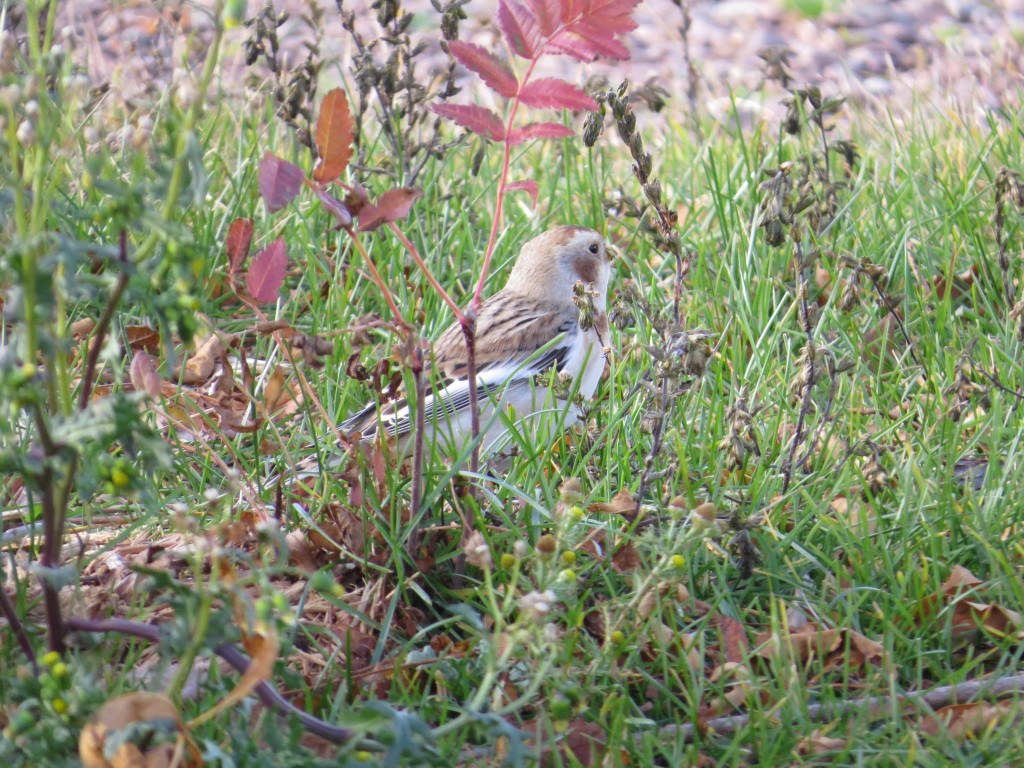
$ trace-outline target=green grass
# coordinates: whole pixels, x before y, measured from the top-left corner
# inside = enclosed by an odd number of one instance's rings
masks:
[[[371,739],[398,732],[396,711],[436,729],[436,757],[402,757],[405,763],[479,764],[465,750],[495,745],[493,711],[552,740],[592,723],[607,745],[606,765],[690,765],[702,755],[717,765],[816,765],[826,757],[797,755],[798,746],[818,727],[844,743],[829,755],[833,764],[865,766],[1013,765],[1024,756],[1024,739],[1010,716],[988,723],[970,737],[928,732],[918,717],[852,715],[814,724],[807,708],[1021,672],[1020,626],[962,636],[940,587],[957,564],[984,582],[970,599],[1024,613],[1020,397],[996,389],[975,370],[966,375],[979,386],[959,421],[951,417],[955,368],[965,354],[1013,393],[1024,391],[1020,351],[995,260],[993,181],[1002,166],[1020,171],[1020,115],[971,126],[926,104],[910,104],[886,116],[846,111],[842,125],[862,150],[834,221],[819,237],[823,288],[814,339],[853,367],[837,376],[829,422],[822,424],[828,385],[817,386],[807,428],[821,444],[785,491],[781,470],[801,405],[791,390],[804,340],[796,305],[792,244],[770,249],[756,223],[763,172],[816,147],[814,135],[780,139],[777,125],[735,137],[707,124],[704,142],[666,119],[644,135],[667,201],[684,209],[678,231],[694,256],[681,301],[684,329],[708,331],[715,353],[702,377],[676,376],[656,478],[642,501],[649,520],[638,524],[588,507],[637,488],[651,445],[644,416],[657,405],[644,388],[672,304],[673,262],[656,251],[637,220],[605,214],[601,203],[616,192],[642,199],[612,126],[593,151],[571,141],[530,145],[514,157],[514,176],[540,183],[538,210],[512,196],[488,292],[498,289],[521,242],[552,224],[596,226],[616,246],[613,291],[632,280],[644,302],[624,308],[632,322],[614,333],[610,367],[585,428],[551,445],[525,443],[507,471],[475,478],[435,457],[426,465],[423,509],[409,510],[410,478],[399,466],[322,475],[315,492],[364,533],[362,552],[318,550],[319,573],[309,574],[289,562],[282,539],[252,524],[251,510],[233,501],[238,484],[265,480],[276,463],[308,455],[310,441],[330,455],[333,429],[307,402],[295,418],[265,422],[252,434],[207,435],[212,452],[167,430],[175,461],[141,503],[100,498],[77,507],[87,522],[111,507],[137,522],[89,549],[88,569],[131,541],[221,542],[235,564],[237,588],[213,577],[195,554],[155,560],[180,583],[111,602],[110,614],[144,621],[162,599],[172,602],[177,633],[157,667],[171,678],[199,620],[210,620],[204,643],[234,638],[229,611],[202,603],[247,590],[249,611],[276,623],[284,641],[274,683],[291,691],[298,705],[331,722],[365,722]],[[174,218],[193,241],[189,292],[219,331],[246,333],[243,349],[253,359],[282,362],[273,340],[253,335],[253,313],[206,290],[226,270],[222,244],[234,217],[255,217],[258,247],[284,235],[291,267],[282,300],[266,313],[306,333],[329,335],[387,307],[349,243],[310,195],[271,216],[258,200],[256,165],[266,150],[309,167],[308,157],[266,109],[217,104],[202,113],[197,133],[208,184],[204,199]],[[425,194],[401,226],[454,297],[467,302],[475,282],[493,208],[500,152],[488,151],[478,177],[469,173],[472,142],[431,163],[419,183]],[[31,765],[66,764],[80,724],[106,697],[165,685],[157,672],[141,682],[131,674],[144,646],[111,636],[71,654],[70,714],[62,717],[30,680],[0,680],[2,717],[33,697],[39,721],[57,729]],[[219,747],[245,765],[312,765],[296,743],[302,731],[245,705],[196,730],[212,766]],[[383,233],[362,238],[411,325],[435,339],[452,318],[395,239]],[[354,350],[368,368],[392,354],[402,340],[376,330],[363,350],[342,332],[322,368],[303,371],[335,425],[372,395],[345,372]],[[840,254],[884,266],[920,367],[896,337],[896,351],[872,352],[866,338],[885,316],[868,283],[852,311],[839,310]],[[804,623],[863,634],[883,649],[874,661],[856,665],[841,648],[832,664],[759,655],[759,636],[786,635]],[[455,510],[474,515],[497,565],[490,574],[468,565],[459,579],[459,527],[429,534],[431,561],[422,573],[404,550],[413,523],[434,528],[459,521]],[[73,187],[51,224],[81,240],[115,244],[118,231],[96,215],[102,195]],[[718,705],[739,676],[751,690],[740,706],[751,719],[730,736],[686,744],[663,728],[736,711]],[[749,424],[761,450],[732,472],[727,467],[731,408],[742,395],[758,408]],[[209,708],[233,686],[238,675],[213,670],[181,704],[186,720]],[[319,503],[305,513],[288,506],[278,522],[283,533],[319,529],[336,538]],[[25,571],[11,567],[16,606],[32,628],[39,625],[38,595]],[[517,607],[525,594],[547,589],[557,596],[545,620],[528,621]],[[984,457],[990,465],[977,491],[955,478],[954,466],[966,457]],[[160,174],[128,151],[106,168],[131,167],[149,196]],[[962,296],[937,296],[934,283],[975,267],[979,274]],[[28,670],[7,627],[0,634],[3,668]],[[154,321],[147,304],[121,306],[114,328]],[[719,511],[718,529],[704,530],[687,513],[707,500]],[[89,585],[66,591],[71,615],[96,602]],[[828,507],[839,496],[862,505],[858,525]],[[627,567],[585,541],[601,533],[601,547],[635,552]],[[744,642],[728,647],[719,616],[738,621]],[[12,731],[8,754],[16,765],[34,748]],[[585,497],[559,506],[559,487],[579,479]],[[1010,210],[1007,227],[1012,253],[1020,249],[1019,212]],[[69,319],[97,315],[96,301],[70,304]],[[476,504],[452,487],[460,473],[478,492]],[[229,538],[225,524],[248,521],[241,542]],[[116,355],[106,365],[121,382],[128,364]],[[383,764],[383,758],[359,752],[346,764]],[[679,496],[687,511],[673,519],[667,500]],[[348,506],[355,477],[366,502]],[[556,539],[550,555],[535,548],[547,533]],[[227,479],[215,456],[230,464],[241,479]],[[274,489],[261,488],[260,497],[271,512]],[[261,440],[280,444],[270,456],[260,453]],[[366,708],[380,699],[393,709],[385,713]],[[726,662],[741,664],[734,677],[721,673]],[[551,764],[575,764],[562,753]],[[207,489],[228,494],[209,502]]]

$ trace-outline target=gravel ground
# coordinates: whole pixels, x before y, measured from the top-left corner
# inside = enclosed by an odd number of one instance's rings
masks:
[[[998,107],[1019,108],[1024,78],[1024,0],[896,0],[824,1],[829,10],[813,20],[792,10],[797,0],[690,0],[692,23],[687,39],[697,76],[697,107],[713,109],[758,88],[762,81],[760,51],[767,46],[788,46],[793,52],[791,67],[798,83],[813,83],[830,93],[840,92],[856,103],[899,109],[913,92],[938,107],[981,112]],[[206,12],[213,0],[191,3],[109,2],[105,0],[63,0],[62,23],[75,31],[78,53],[95,82],[111,82],[113,102],[142,103],[160,93],[175,76],[173,66],[189,49],[189,32],[200,42],[189,58],[199,60],[211,28]],[[625,63],[600,63],[583,68],[563,56],[551,62],[548,70],[581,81],[588,75],[602,74],[615,83],[625,77],[638,84],[652,78],[672,94],[670,108],[685,113],[690,107],[680,8],[669,0],[645,0],[638,9],[639,27],[626,41],[634,57]],[[413,28],[429,47],[421,62],[420,73],[443,66],[446,58],[437,46],[436,15],[427,0],[406,0],[402,6],[420,16]],[[300,0],[274,0],[275,8],[293,14],[281,31],[284,48],[294,62],[300,60],[312,35],[302,17],[310,7]],[[471,0],[466,9],[471,18],[463,24],[462,38],[494,48],[501,43],[490,20],[497,0]],[[334,2],[323,2],[323,51],[344,69],[350,52]],[[230,33],[222,85],[228,90],[245,91],[241,44],[248,31],[238,28]],[[371,12],[359,14],[361,27],[369,31],[374,23]],[[364,9],[366,0],[343,0],[344,8]],[[249,2],[250,13],[263,3]]]

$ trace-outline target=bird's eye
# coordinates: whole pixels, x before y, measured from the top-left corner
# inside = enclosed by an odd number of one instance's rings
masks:
[[[595,243],[589,246],[589,252],[596,255],[599,251],[599,245]]]

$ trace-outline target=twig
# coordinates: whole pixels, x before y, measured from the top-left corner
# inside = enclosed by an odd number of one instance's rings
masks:
[[[999,390],[1015,398],[1020,401],[1024,401],[1024,394],[1008,388],[1000,382],[997,375],[988,373],[985,369],[980,366],[975,367],[981,374],[985,378],[994,386]]]
[[[479,450],[480,446],[477,440],[480,428],[480,416],[476,380],[475,348],[476,308],[471,304],[464,313],[461,328],[466,342],[467,360],[467,380],[471,420],[471,437],[474,443],[470,454],[470,473],[477,474],[479,466]]]
[[[306,730],[332,743],[342,745],[348,743],[354,735],[351,730],[327,723],[294,706],[266,680],[255,685],[254,692],[263,703],[283,715],[296,717]],[[67,625],[70,630],[94,633],[119,633],[144,639],[153,642],[160,642],[160,631],[158,626],[121,619],[93,619],[74,617],[68,619]],[[248,669],[251,661],[246,655],[231,644],[225,643],[214,647],[214,653],[243,675]],[[375,749],[375,744],[371,742],[359,745],[366,749]]]
[[[463,313],[459,306],[445,290],[431,272],[416,248],[401,230],[394,222],[390,222],[388,226],[411,255],[435,291],[452,310],[456,318],[461,323],[463,319]]]
[[[812,396],[815,383],[815,359],[816,355],[813,326],[811,322],[808,299],[809,283],[806,267],[803,263],[803,251],[801,244],[796,242],[796,252],[798,263],[798,297],[802,327],[806,336],[806,369],[801,401],[801,406],[793,439],[788,456],[782,468],[783,480],[782,495],[786,493],[791,483],[796,453],[803,440],[804,429],[812,404]]]
[[[636,518],[640,518],[644,496],[651,477],[654,464],[661,451],[664,425],[668,415],[669,404],[668,387],[668,376],[666,372],[662,376],[658,415],[654,422],[652,437],[652,446],[645,459],[645,466],[639,482],[634,513]]]
[[[966,703],[984,695],[992,697],[1024,691],[1024,673],[1000,678],[992,681],[986,680],[934,688],[924,694],[903,696],[899,695],[873,697],[834,704],[814,704],[806,707],[806,718],[812,721],[825,721],[852,714],[864,714],[874,717],[889,717],[896,706],[908,709],[926,706],[934,710],[956,703]],[[661,738],[680,738],[684,743],[694,741],[699,733],[725,736],[735,733],[750,722],[752,715],[744,714],[717,718],[696,723],[674,724],[659,729],[658,733]],[[639,742],[644,738],[644,734],[639,734],[634,738]]]
[[[682,37],[683,53],[683,59],[686,67],[687,79],[686,93],[693,127],[699,139],[703,142],[703,133],[699,116],[697,100],[697,90],[698,74],[692,58],[689,40],[689,35],[692,25],[692,17],[689,0],[673,0],[674,4],[678,7],[682,15],[682,22],[679,28]]]
[[[28,660],[34,675],[38,677],[40,672],[32,643],[23,625],[18,616],[14,605],[4,589],[0,586],[0,613],[6,620]]]
[[[404,326],[405,322],[390,291],[361,242],[356,235],[354,230],[350,228],[345,231],[347,231],[370,271],[374,280],[381,292],[393,315],[397,324]]]
[[[875,279],[871,279],[872,284],[888,312],[894,319],[907,345],[908,350],[914,363],[921,371],[922,378],[928,379],[928,373],[917,357],[911,340],[902,319],[896,311],[896,306],[889,298],[883,289]]]
[[[39,561],[40,569],[38,575],[43,592],[47,627],[48,649],[62,655],[66,649],[64,644],[65,628],[59,597],[59,590],[55,585],[54,572],[59,565],[60,542],[63,533],[54,497],[54,472],[51,466],[45,465],[38,477],[41,493],[41,503],[44,526],[44,539]]]
[[[411,505],[411,514],[414,526],[407,541],[407,550],[411,557],[415,558],[422,538],[418,523],[418,517],[422,501],[423,487],[423,478],[425,418],[425,391],[423,370],[424,366],[423,352],[418,340],[414,338],[411,369],[413,374],[414,391],[416,403],[412,474]]]
[[[97,366],[105,338],[117,307],[129,281],[129,277],[126,271],[129,265],[127,253],[127,239],[126,230],[121,230],[119,237],[119,259],[122,271],[118,275],[117,282],[112,293],[96,326],[95,331],[89,344],[89,350],[82,382],[82,388],[79,401],[79,409],[84,410],[88,404],[92,391]]]
[[[795,468],[798,472],[802,469],[816,448],[825,426],[829,423],[838,385],[836,377],[836,365],[831,355],[826,355],[826,364],[830,385],[828,396],[822,417],[819,421],[815,432],[804,453],[796,463]]]

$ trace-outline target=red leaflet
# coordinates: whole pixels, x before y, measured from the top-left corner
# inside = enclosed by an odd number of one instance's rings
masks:
[[[269,212],[273,213],[287,205],[298,194],[303,178],[303,172],[295,165],[267,152],[260,163],[258,177],[258,186]]]
[[[339,87],[327,93],[322,103],[316,129],[316,144],[320,159],[313,175],[316,180],[322,183],[328,183],[338,178],[348,165],[352,152],[352,137],[353,122],[345,92]]]
[[[284,237],[279,237],[256,256],[250,266],[246,281],[246,285],[249,293],[257,302],[268,302],[276,299],[280,288],[283,283],[287,264],[287,258]]]
[[[510,98],[516,95],[519,85],[518,80],[509,67],[494,55],[482,47],[474,44],[453,40],[448,43],[451,54],[468,69],[478,74],[485,83],[493,90],[506,98]]]
[[[573,31],[591,43],[598,51],[599,55],[615,59],[628,59],[630,55],[629,51],[617,38],[618,31],[612,32],[599,20],[593,20],[587,19],[572,27]]]
[[[543,36],[548,36],[556,29],[560,22],[561,18],[561,4],[559,0],[525,0],[526,5],[536,19],[539,30]]]
[[[624,59],[629,58],[629,51],[613,37],[609,35],[593,37],[589,31],[585,29],[583,24],[574,25],[571,31],[567,28],[556,34],[545,48],[545,52],[566,54],[575,58],[582,62],[591,62],[602,56],[617,59]]]
[[[575,110],[598,110],[597,104],[587,93],[578,87],[564,80],[557,78],[541,78],[529,82],[520,93],[520,100],[527,105],[539,108],[557,108]]]
[[[631,15],[639,3],[639,0],[590,0],[586,3],[586,10],[581,14],[588,18],[607,17],[612,17],[626,15]],[[621,30],[616,29],[615,34],[621,34]]]
[[[617,38],[637,28],[632,15],[639,0],[561,0],[560,20],[564,26],[555,32],[544,47],[544,52],[566,54],[584,62],[589,62],[601,57],[624,59],[629,57],[629,52]]]
[[[335,229],[347,229],[351,227],[353,219],[352,214],[342,201],[339,200],[328,192],[322,186],[314,185],[314,191],[322,205],[335,219],[337,223]]]
[[[584,7],[586,0],[561,0],[560,4],[561,6],[560,15],[561,23],[568,24],[576,20],[584,11]]]
[[[508,184],[505,191],[524,190],[529,194],[534,208],[536,207],[539,192],[538,185],[534,180],[522,180]]]
[[[500,141],[504,138],[505,130],[501,119],[492,111],[482,107],[471,105],[445,104],[432,105],[433,111],[441,116],[449,118],[458,124],[486,138],[496,141]]]
[[[254,221],[250,218],[236,218],[230,225],[226,243],[226,250],[229,261],[229,274],[233,275],[244,262],[250,251],[254,227]]]
[[[368,231],[375,230],[383,224],[395,221],[405,217],[410,212],[413,202],[424,194],[422,190],[409,187],[401,187],[385,192],[376,202],[363,208],[359,216],[359,231]]]
[[[514,146],[531,139],[564,137],[575,135],[573,130],[561,124],[549,122],[527,124],[515,129],[509,135],[507,141],[510,146]]]
[[[527,8],[514,0],[500,0],[497,15],[498,25],[513,51],[518,55],[527,59],[533,59],[541,40],[541,34],[534,16]]]

